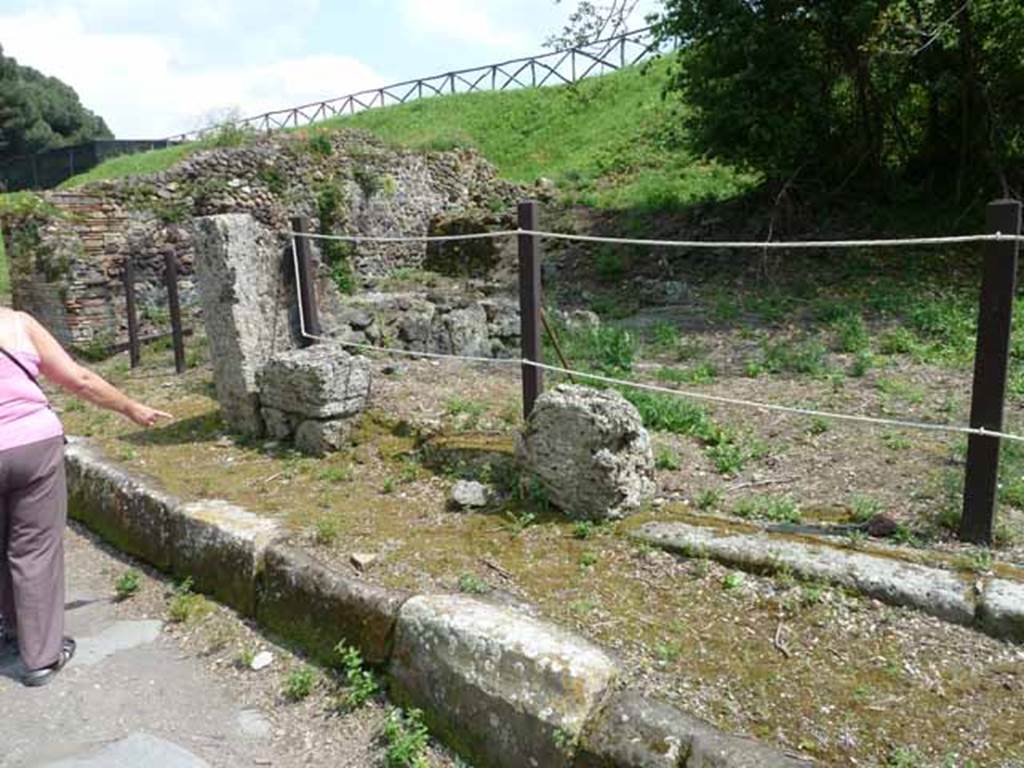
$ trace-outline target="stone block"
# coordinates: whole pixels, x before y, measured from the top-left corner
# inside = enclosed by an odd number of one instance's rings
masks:
[[[335,419],[360,413],[366,406],[370,391],[371,373],[369,361],[365,358],[351,355],[338,347],[325,345],[315,345],[307,348],[292,350],[276,355],[261,368],[258,375],[259,397],[264,406],[312,419]]]
[[[785,754],[748,738],[726,734],[708,723],[683,712],[664,702],[627,689],[613,693],[600,714],[581,739],[574,768],[806,768],[813,764],[809,761]]]
[[[279,409],[265,407],[261,409],[261,414],[265,427],[266,435],[275,440],[286,440],[291,439],[295,432],[296,424],[296,419],[292,416]]]
[[[668,704],[647,698],[633,691],[623,691],[612,694],[599,716],[581,738],[574,768],[677,768],[689,747],[690,718]]]
[[[333,648],[342,640],[356,647],[369,664],[382,665],[389,657],[394,628],[399,609],[407,595],[340,574],[317,561],[307,554],[284,543],[273,543],[266,549],[263,570],[260,576],[256,618],[263,626],[295,642],[326,664],[337,665],[339,659]]]
[[[352,421],[347,419],[337,419],[333,420],[307,420],[302,422],[295,431],[294,438],[295,447],[304,453],[314,456],[320,456],[340,450],[348,443],[352,426]]]
[[[444,354],[467,355],[487,355],[490,345],[487,319],[485,309],[479,303],[435,315],[431,333],[434,351]]]
[[[193,578],[196,587],[247,616],[255,616],[257,575],[261,567],[265,549],[280,532],[279,525],[274,519],[256,514],[221,500],[205,500],[183,505],[177,517],[173,542],[173,571],[180,576]]]
[[[281,274],[282,243],[271,230],[261,225],[250,214],[225,214],[198,218],[194,222],[195,268],[199,285],[203,319],[210,343],[217,397],[227,421],[232,428],[247,434],[262,435],[263,429],[256,374],[275,353],[290,348],[293,342],[288,313],[288,302]]]
[[[460,595],[433,595],[412,597],[400,610],[390,669],[391,693],[401,704],[421,708],[429,725],[476,764],[504,768],[571,766],[571,747],[616,675],[616,667],[603,651],[573,634],[520,613]]]
[[[127,471],[109,462],[86,444],[76,441],[66,447],[65,466],[67,474],[69,516],[85,524],[126,553],[136,556],[165,571],[171,570],[174,537],[180,515],[178,500],[171,496],[157,492]]]
[[[639,509],[655,492],[653,455],[649,436],[635,407],[616,392],[574,385],[562,385],[545,393],[538,399],[517,448],[520,463],[540,481],[550,501],[571,517],[599,520],[621,518]]]
[[[909,606],[949,622],[969,626],[975,622],[975,600],[971,586],[956,573],[887,557],[882,557],[825,546],[779,539],[763,534],[732,534],[681,523],[647,523],[634,533],[634,537],[656,546],[688,556],[706,556],[745,569],[758,572],[771,572],[784,567],[801,578],[822,580],[837,584],[892,605]]]
[[[982,593],[978,614],[979,623],[987,634],[1017,643],[1024,643],[1024,584],[1005,579],[995,578],[986,584]]]

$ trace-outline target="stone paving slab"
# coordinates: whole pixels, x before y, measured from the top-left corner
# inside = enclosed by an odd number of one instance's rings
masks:
[[[143,733],[135,733],[125,738],[113,743],[90,756],[73,758],[43,764],[41,768],[138,768],[145,766],[156,768],[209,768],[209,764],[192,753],[171,742]]]
[[[970,576],[889,557],[878,556],[821,545],[776,538],[768,534],[739,534],[681,523],[647,523],[632,534],[636,539],[687,556],[706,556],[737,567],[758,572],[776,572],[784,568],[803,578],[827,581],[893,605],[907,606],[952,623],[974,627],[990,635],[1024,643],[1024,585],[1004,579]]]

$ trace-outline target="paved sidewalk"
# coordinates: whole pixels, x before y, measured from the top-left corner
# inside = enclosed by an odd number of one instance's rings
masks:
[[[47,766],[54,768],[116,767],[181,768],[252,766],[380,766],[379,726],[387,707],[382,702],[343,717],[330,712],[329,685],[323,684],[308,700],[289,704],[280,693],[287,673],[301,662],[260,636],[231,612],[219,607],[197,626],[164,623],[170,583],[147,574],[138,595],[120,603],[113,599],[115,579],[131,565],[75,530],[68,530],[68,632],[78,640],[78,653],[70,665],[48,687],[27,690],[18,681],[20,662],[14,654],[0,657],[0,767]],[[241,648],[272,651],[275,659],[271,667],[258,673],[241,667],[235,661]],[[451,764],[439,752],[434,765]]]

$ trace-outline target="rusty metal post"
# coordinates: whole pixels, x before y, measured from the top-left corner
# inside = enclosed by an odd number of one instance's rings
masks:
[[[541,311],[541,256],[538,237],[520,234],[518,238],[521,338],[522,359],[537,362],[543,362],[541,335],[542,330]],[[522,369],[523,413],[526,419],[531,414],[536,400],[543,390],[543,370],[524,363]],[[536,201],[522,201],[518,207],[518,225],[521,230],[538,230],[538,207]]]
[[[180,374],[185,371],[185,364],[184,337],[180,305],[178,285],[178,267],[176,258],[173,253],[167,253],[165,259],[165,278],[168,295],[168,300],[172,332],[176,373]]]
[[[293,217],[291,221],[295,251],[294,255],[297,259],[297,264],[290,272],[295,272],[298,283],[300,322],[302,331],[300,345],[304,347],[312,345],[315,341],[314,337],[322,334],[316,297],[315,274],[309,238],[301,236],[309,232],[309,220],[305,217]],[[292,258],[293,254],[289,252],[288,257]]]
[[[980,300],[970,418],[971,427],[1002,432],[1010,345],[1013,303],[1015,296],[1019,243],[1015,240],[993,241],[986,244]],[[997,496],[1000,438],[983,435],[970,435],[968,446],[960,536],[962,540],[982,544],[990,544],[993,536]],[[989,204],[986,214],[988,233],[1018,236],[1021,231],[1021,202],[1011,200],[999,200]]]
[[[127,326],[129,341],[128,348],[130,359],[130,365],[132,369],[137,368],[140,363],[140,345],[135,290],[134,264],[130,255],[125,261],[122,275],[124,286],[126,306]]]

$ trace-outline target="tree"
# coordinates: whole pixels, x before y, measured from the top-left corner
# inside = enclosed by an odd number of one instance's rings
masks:
[[[72,145],[100,138],[113,138],[104,120],[83,107],[75,91],[69,86],[55,78],[46,76],[32,68],[19,65],[14,58],[4,56],[0,45],[0,156],[10,156],[41,151],[52,148]]]
[[[834,194],[855,187],[876,192],[910,184],[956,198],[1021,190],[1024,148],[1024,8],[1018,0],[665,0],[665,9],[655,28],[662,40],[674,39],[680,46],[672,87],[682,93],[690,109],[687,124],[697,145],[711,155],[759,170],[776,185],[796,184]]]
[[[562,31],[547,38],[544,46],[560,50],[568,48],[578,47],[619,35],[629,31],[628,26],[631,16],[639,4],[639,0],[614,0],[606,5],[582,0],[570,15]],[[561,4],[562,0],[555,0],[555,4]]]

